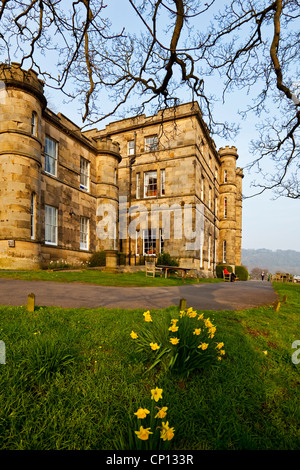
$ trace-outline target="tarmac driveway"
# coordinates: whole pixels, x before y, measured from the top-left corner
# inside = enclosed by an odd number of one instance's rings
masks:
[[[56,306],[70,308],[80,307],[91,308],[104,307],[108,308],[143,309],[165,308],[172,305],[179,305],[180,299],[185,297],[188,307],[206,310],[238,310],[270,304],[278,299],[271,284],[266,281],[255,281],[228,283],[203,283],[173,287],[115,287],[76,283],[59,283],[43,281],[32,281],[0,279],[0,305],[13,305],[17,306],[27,304],[27,295],[34,292],[36,299],[36,305],[43,306]]]

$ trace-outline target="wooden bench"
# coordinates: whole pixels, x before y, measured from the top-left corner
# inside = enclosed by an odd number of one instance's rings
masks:
[[[223,278],[225,282],[231,282],[231,273],[227,274],[224,273],[224,270],[223,272]],[[233,282],[237,281],[239,278],[236,276]]]

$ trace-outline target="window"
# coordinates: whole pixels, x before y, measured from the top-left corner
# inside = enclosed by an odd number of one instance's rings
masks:
[[[203,244],[201,244],[200,247],[200,268],[203,268]]]
[[[90,162],[84,158],[82,156],[80,159],[80,189],[82,189],[86,191],[89,191],[89,168]]]
[[[201,145],[201,149],[202,155],[203,157],[205,153],[205,143],[202,139]]]
[[[31,195],[31,208],[30,212],[31,216],[31,239],[35,241],[36,235],[36,196],[33,192]]]
[[[57,245],[57,208],[50,206],[46,205],[45,208],[45,242],[46,244]]]
[[[155,197],[157,194],[157,171],[150,171],[144,173],[144,197]]]
[[[89,248],[89,219],[85,217],[80,217],[80,249],[83,250],[88,250]]]
[[[225,239],[223,242],[223,263],[226,263],[226,250],[227,246],[226,246],[227,244]]]
[[[136,176],[136,199],[139,199],[140,197],[140,173],[137,173]]]
[[[224,170],[224,183],[227,183],[227,179],[228,175],[227,174],[227,170]]]
[[[157,150],[158,146],[158,140],[156,135],[154,136],[145,137],[145,150],[146,152],[153,151]]]
[[[54,176],[56,176],[57,172],[57,143],[52,139],[51,138],[46,136],[45,143],[45,172],[46,172]]]
[[[200,197],[203,202],[204,198],[204,178],[202,175],[201,180],[201,193]]]
[[[161,196],[164,196],[165,194],[165,170],[163,170],[165,169],[161,170],[160,175],[161,179],[160,183],[161,187]]]
[[[144,255],[154,256],[162,252],[164,247],[164,241],[162,237],[162,230],[159,230],[159,238],[157,239],[156,237],[157,233],[157,229],[153,229],[149,230],[144,230],[143,233],[143,255],[146,256]]]
[[[128,140],[128,155],[134,155],[135,153],[135,142],[134,140],[130,140],[129,142]]]
[[[116,168],[114,171],[114,184],[117,185],[118,179],[118,172]]]
[[[209,208],[211,208],[212,202],[212,189],[213,188],[209,187],[209,204],[208,202]]]
[[[211,235],[209,235],[208,240],[208,270],[211,266]]]
[[[210,154],[209,156],[209,166],[210,170],[212,166],[212,158]]]
[[[32,113],[31,126],[31,134],[34,136],[38,135],[37,134],[37,114],[34,110]]]
[[[224,219],[228,218],[227,217],[227,199],[225,196],[224,201]]]

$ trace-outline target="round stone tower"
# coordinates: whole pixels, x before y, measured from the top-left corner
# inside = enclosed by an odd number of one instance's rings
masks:
[[[219,261],[233,267],[240,264],[241,256],[241,198],[238,207],[237,204],[238,194],[241,189],[240,177],[237,177],[236,161],[238,157],[236,146],[231,147],[227,146],[219,149],[219,154],[221,161],[220,192],[220,201],[219,210],[220,216]],[[240,216],[238,217],[239,212]]]
[[[116,260],[116,255],[118,248],[118,220],[119,200],[118,177],[118,165],[121,161],[120,148],[119,144],[113,141],[109,138],[96,138],[97,147],[96,164],[96,190],[97,204],[96,223],[97,245],[97,250],[107,252],[107,267],[111,264],[109,258]],[[115,263],[112,259],[111,266]]]
[[[38,219],[38,215],[40,208],[40,181],[42,145],[41,138],[41,120],[42,112],[46,105],[46,100],[43,94],[43,83],[33,70],[23,71],[16,62],[10,65],[0,64],[0,174],[4,176],[0,188],[0,231],[1,235],[0,244],[0,267],[32,269],[39,267],[40,240],[40,229]]]

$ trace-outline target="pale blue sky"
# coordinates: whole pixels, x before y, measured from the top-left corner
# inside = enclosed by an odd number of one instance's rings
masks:
[[[299,201],[285,198],[273,200],[274,196],[270,191],[251,199],[245,199],[243,205],[243,248],[267,248],[273,250],[279,249],[283,250],[288,249],[300,251],[299,235],[300,231]],[[238,148],[239,158],[236,165],[244,168],[253,158],[249,151],[249,146],[251,139],[256,138],[255,123],[255,117],[242,122],[237,112],[240,106],[245,105],[252,96],[247,96],[242,91],[229,96],[227,101],[224,105],[220,103],[215,105],[214,120],[226,120],[240,123],[241,130],[238,136],[232,141],[225,141],[215,137],[217,148],[227,145],[234,145]],[[112,17],[116,30],[120,30],[123,25],[127,25],[128,30],[133,32],[132,27],[139,28],[139,21],[128,7],[128,1],[112,0],[108,2],[107,15]],[[55,112],[60,111],[81,126],[80,114],[78,110],[78,104],[64,104],[62,99],[58,98],[51,90],[49,93],[55,104]],[[252,194],[256,190],[249,187],[256,175],[254,171],[250,174],[244,170],[243,191],[245,196]],[[206,79],[206,89],[212,92],[216,89],[222,89],[220,79],[212,78]],[[183,101],[191,101],[191,97],[183,93],[178,97]]]

